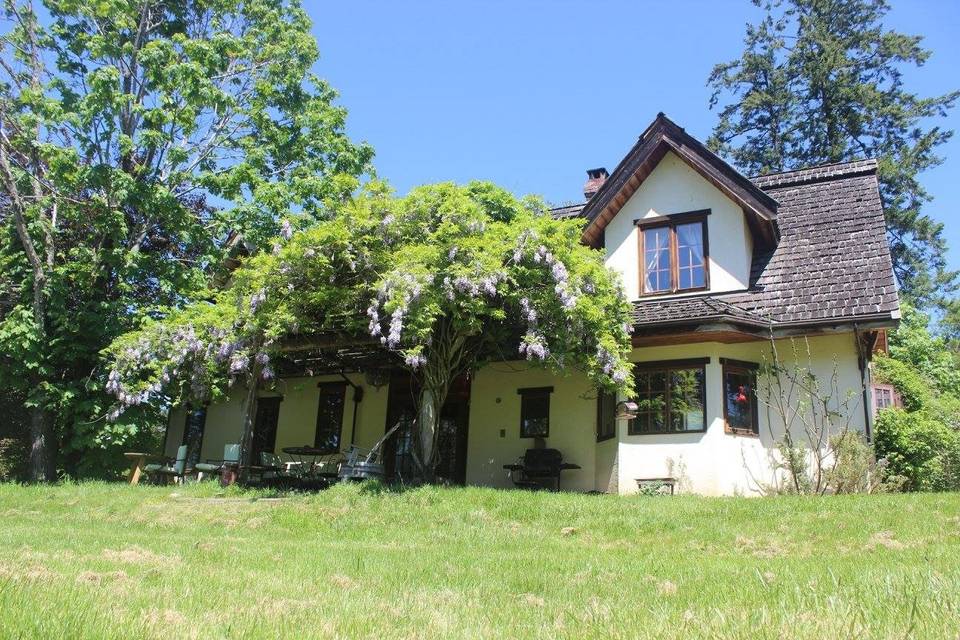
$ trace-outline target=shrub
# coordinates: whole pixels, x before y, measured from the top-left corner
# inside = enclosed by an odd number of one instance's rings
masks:
[[[833,493],[872,493],[901,490],[905,480],[893,473],[885,459],[877,460],[874,449],[859,432],[850,431],[830,439],[830,449],[834,464],[826,471],[828,490]]]
[[[875,427],[875,446],[877,455],[886,461],[890,473],[905,477],[905,488],[914,491],[944,491],[960,489],[960,432],[926,412],[909,412],[896,408],[890,408],[879,413]]]
[[[0,438],[0,481],[9,481],[22,480],[25,478],[27,469],[27,450],[26,443],[20,439],[12,438]]]

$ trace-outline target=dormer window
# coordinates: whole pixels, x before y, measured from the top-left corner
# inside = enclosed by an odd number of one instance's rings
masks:
[[[636,220],[639,230],[641,295],[651,295],[703,290],[709,287],[707,224],[708,210],[703,210]]]

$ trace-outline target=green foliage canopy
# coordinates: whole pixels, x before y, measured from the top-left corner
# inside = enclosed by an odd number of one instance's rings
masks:
[[[580,368],[601,387],[628,392],[633,386],[628,362],[630,309],[617,274],[605,267],[600,253],[581,244],[582,221],[553,219],[539,200],[519,199],[488,183],[476,182],[463,186],[446,183],[413,189],[406,197],[393,198],[382,185],[371,184],[362,197],[341,204],[335,216],[280,239],[274,251],[258,254],[235,272],[231,283],[210,302],[198,302],[119,339],[108,351],[114,365],[109,387],[124,407],[145,404],[160,395],[178,402],[203,401],[218,397],[231,382],[253,375],[271,380],[275,361],[290,349],[326,340],[328,344],[359,344],[395,355],[395,363],[416,372],[429,392],[420,402],[442,406],[449,385],[456,376],[489,360],[522,359],[557,370]],[[425,442],[423,460],[430,460],[431,447]]]
[[[960,490],[960,376],[956,364],[956,355],[948,347],[948,343],[944,338],[931,334],[929,327],[930,317],[908,305],[904,305],[901,325],[890,337],[890,356],[879,356],[874,360],[877,380],[894,385],[902,398],[903,408],[885,409],[879,413],[875,427],[875,446],[878,456],[887,459],[890,472],[906,479],[907,488],[915,490]]]

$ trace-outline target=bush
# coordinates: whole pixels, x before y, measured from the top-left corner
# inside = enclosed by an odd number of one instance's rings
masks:
[[[0,481],[17,481],[25,479],[27,471],[27,464],[28,460],[26,443],[19,439],[13,438],[0,438]]]
[[[908,412],[896,407],[879,412],[875,427],[875,448],[878,457],[885,460],[891,474],[905,477],[905,489],[915,491],[941,491],[960,490],[960,432],[924,411]]]

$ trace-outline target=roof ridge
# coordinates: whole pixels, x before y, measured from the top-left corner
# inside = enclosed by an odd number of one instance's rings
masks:
[[[568,204],[548,207],[548,211],[555,211],[563,209],[569,209],[581,207],[585,206],[587,203],[586,201],[581,203]]]
[[[879,165],[876,159],[868,158],[820,165],[787,171],[754,176],[749,179],[760,188],[779,187],[789,185],[831,180],[856,175],[874,173]]]

